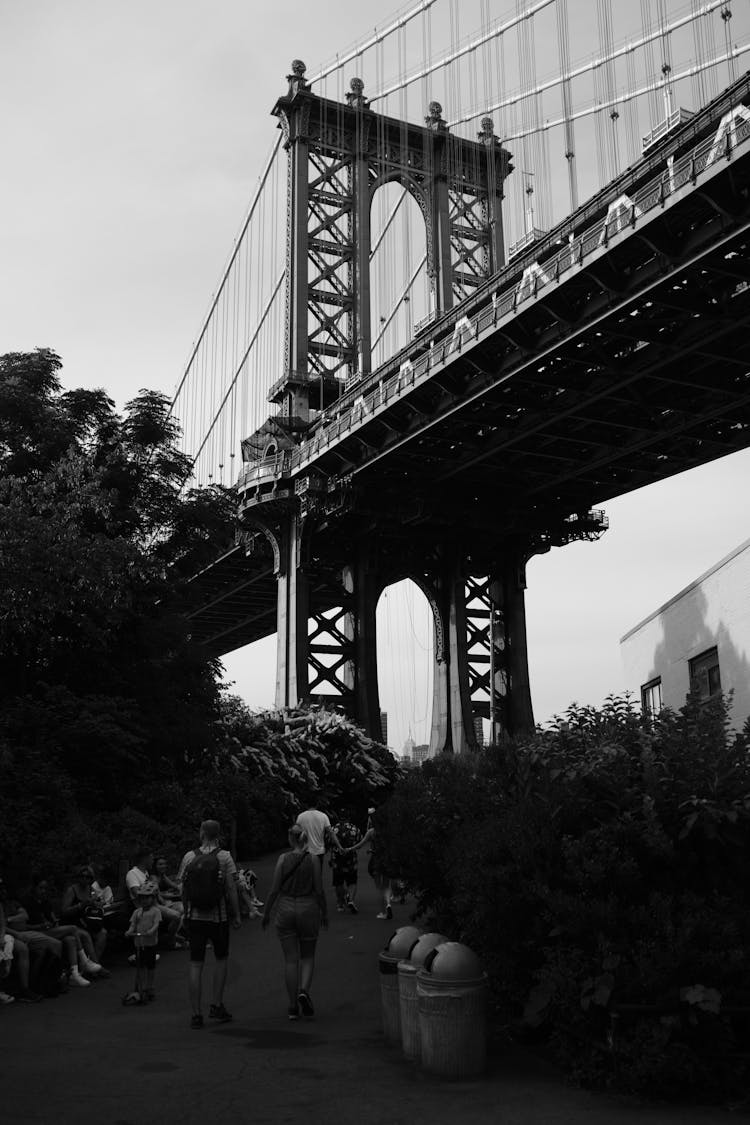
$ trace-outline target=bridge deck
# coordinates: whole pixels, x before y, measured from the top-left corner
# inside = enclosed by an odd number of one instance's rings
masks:
[[[341,524],[343,491],[356,520],[370,519],[383,535],[401,539],[432,535],[441,524],[469,534],[487,530],[490,512],[506,533],[535,537],[541,550],[564,520],[608,499],[746,447],[750,438],[750,131],[748,111],[730,132],[719,133],[719,104],[708,119],[697,114],[682,134],[638,165],[568,221],[562,245],[552,240],[517,260],[392,361],[343,396],[296,449],[248,467],[239,482],[243,504],[250,509],[306,489],[317,490],[323,510]],[[205,634],[211,652],[227,651],[274,630],[275,603],[270,563],[242,563],[235,557],[216,568],[228,573],[223,607],[195,608],[193,619],[224,614],[241,625]],[[268,599],[266,609],[231,604],[249,590]],[[744,77],[729,100],[750,102],[750,78]],[[231,568],[247,566],[245,586]],[[207,579],[200,578],[194,591],[199,602]]]

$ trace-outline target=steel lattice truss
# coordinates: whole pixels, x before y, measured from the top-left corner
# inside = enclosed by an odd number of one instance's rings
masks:
[[[489,220],[486,197],[475,192],[466,193],[462,191],[453,190],[449,192],[452,263],[452,284],[454,297],[457,303],[474,293],[476,289],[492,273]]]
[[[491,702],[491,680],[494,679],[496,702],[507,694],[508,680],[504,659],[505,642],[502,625],[490,596],[490,584],[488,579],[469,576],[465,583],[466,636],[469,678],[469,693],[474,714],[486,718],[490,718]]]
[[[352,155],[321,148],[309,153],[310,178],[308,192],[309,203],[308,224],[308,347],[310,371],[322,375],[346,374],[354,369],[356,356],[354,271],[353,267],[354,237]]]
[[[350,697],[354,679],[353,622],[351,599],[345,591],[339,590],[338,595],[341,604],[329,610],[313,613],[310,618],[308,641],[310,670],[308,688],[310,694],[317,696],[333,696],[343,699]]]

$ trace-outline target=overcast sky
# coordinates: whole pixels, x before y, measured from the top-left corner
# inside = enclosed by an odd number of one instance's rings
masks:
[[[120,407],[143,386],[173,392],[276,133],[269,109],[284,90],[291,58],[302,57],[311,71],[372,30],[375,8],[362,0],[313,5],[296,0],[280,6],[254,0],[10,0],[0,0],[0,143],[3,159],[0,201],[0,352],[50,346],[62,356],[66,386],[104,386]],[[543,722],[574,700],[595,703],[624,687],[618,645],[620,636],[750,535],[748,496],[750,453],[745,452],[605,505],[612,527],[597,544],[576,544],[535,559],[529,564],[527,600],[531,675],[536,718]],[[390,712],[390,743],[399,748],[410,726],[418,741],[426,738],[426,628],[418,601],[402,604],[387,626],[392,650],[381,652],[383,706]],[[226,662],[239,691],[256,707],[273,703],[273,644],[269,641]],[[571,0],[574,19],[591,10],[588,0]]]

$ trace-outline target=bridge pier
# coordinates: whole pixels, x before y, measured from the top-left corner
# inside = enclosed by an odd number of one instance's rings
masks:
[[[506,548],[488,576],[471,575],[472,561],[466,558],[448,559],[434,581],[436,624],[432,719],[430,754],[449,751],[461,753],[477,747],[476,719],[489,719],[490,741],[495,744],[505,737],[529,734],[535,730],[529,683],[525,610],[525,556],[518,549]]]
[[[277,574],[277,657],[276,706],[282,708],[312,703],[324,703],[341,707],[374,738],[381,738],[378,685],[375,611],[380,590],[379,577],[369,550],[362,543],[353,543],[348,562],[330,565],[320,558],[310,559],[306,537],[310,534],[300,515],[289,515],[284,531],[274,533],[280,544],[280,565]]]
[[[525,563],[530,552],[515,544],[497,548],[493,565],[446,545],[427,560],[418,560],[412,549],[411,567],[394,573],[368,536],[353,531],[328,552],[320,549],[321,533],[294,502],[282,518],[269,523],[254,516],[251,521],[273,547],[277,580],[277,656],[276,707],[287,708],[313,703],[340,707],[374,738],[381,738],[380,705],[378,685],[376,608],[381,591],[391,582],[410,576],[430,601],[434,630],[433,696],[430,753],[463,753],[477,747],[477,720],[489,720],[491,743],[533,732],[534,724],[529,682],[525,612]]]

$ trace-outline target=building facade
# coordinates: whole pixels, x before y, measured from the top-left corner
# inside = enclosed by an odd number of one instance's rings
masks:
[[[380,721],[381,741],[383,745],[388,746],[388,716],[386,711],[380,709]]]
[[[622,637],[620,643],[626,686],[640,701],[645,713],[655,713],[662,707],[680,709],[692,689],[705,701],[720,692],[733,694],[730,718],[733,729],[740,729],[750,714],[750,540],[747,540]]]

